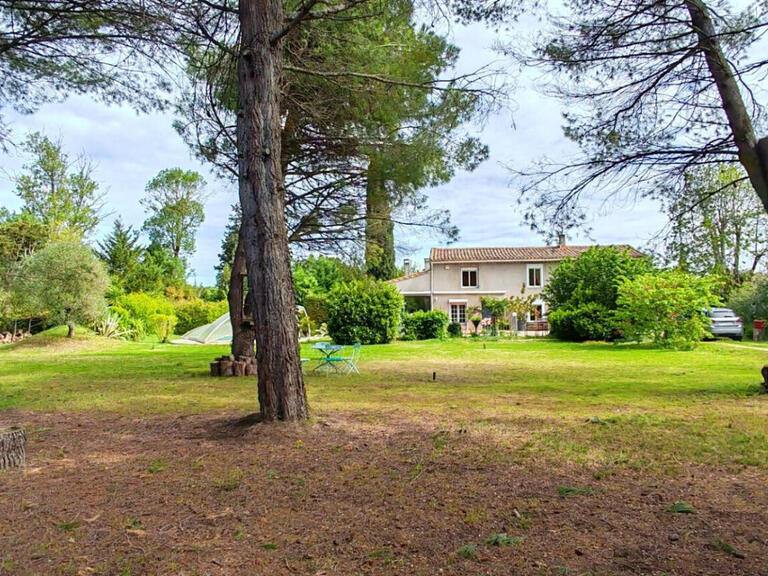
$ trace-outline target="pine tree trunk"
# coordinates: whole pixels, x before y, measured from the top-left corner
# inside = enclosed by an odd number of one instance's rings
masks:
[[[0,470],[8,468],[19,467],[25,465],[25,445],[26,437],[23,429],[11,428],[0,428]]]
[[[71,321],[68,321],[67,324],[68,330],[67,337],[69,338],[73,338],[75,333],[75,323]]]
[[[236,357],[241,356],[254,357],[255,353],[254,345],[255,333],[253,327],[252,317],[251,294],[246,295],[243,279],[243,273],[246,269],[246,261],[243,240],[243,232],[241,228],[232,264],[228,296],[229,309],[233,335],[231,352]]]
[[[266,420],[302,420],[309,415],[301,368],[285,214],[284,183],[280,164],[281,154],[281,130],[280,103],[282,68],[282,43],[278,40],[273,46],[271,39],[283,26],[282,0],[239,0],[241,48],[238,64],[239,111],[237,124],[239,163],[239,193],[243,216],[243,236],[249,283],[253,297],[259,401],[261,417]]]
[[[395,276],[395,271],[394,224],[391,215],[391,203],[378,162],[372,157],[367,171],[366,190],[365,259],[367,273],[378,279],[387,280]]]
[[[768,142],[765,138],[758,142],[754,130],[753,124],[744,102],[731,66],[721,49],[718,35],[713,24],[709,7],[703,0],[686,0],[687,8],[691,19],[691,23],[699,39],[699,45],[706,59],[707,65],[718,91],[723,109],[729,124],[738,152],[740,163],[744,166],[753,187],[768,213]]]

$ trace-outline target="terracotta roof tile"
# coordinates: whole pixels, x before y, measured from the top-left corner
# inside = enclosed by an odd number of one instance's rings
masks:
[[[428,269],[426,270],[420,271],[409,274],[399,277],[388,280],[387,282],[392,283],[406,280],[420,276],[428,273],[429,271]]]
[[[432,248],[430,256],[432,263],[457,262],[530,262],[559,261],[569,257],[576,258],[594,246],[567,246],[519,247],[443,248]],[[628,249],[633,257],[639,257],[643,254],[629,245],[615,245],[614,247],[620,250]]]

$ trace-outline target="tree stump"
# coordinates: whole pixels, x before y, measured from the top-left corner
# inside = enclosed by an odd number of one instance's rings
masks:
[[[24,430],[20,428],[13,427],[9,428],[0,428],[0,470],[8,468],[19,467],[25,465],[25,446],[26,436]]]
[[[239,377],[256,375],[256,371],[255,358],[248,356],[235,356],[230,354],[215,359],[210,365],[210,373],[212,377],[227,376],[232,376]]]

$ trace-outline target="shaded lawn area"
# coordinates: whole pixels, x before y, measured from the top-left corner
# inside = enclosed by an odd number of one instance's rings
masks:
[[[125,343],[85,337],[69,342],[53,337],[0,348],[0,423],[25,423],[29,434],[29,468],[0,475],[0,574],[359,574],[529,574],[754,574],[768,572],[768,511],[768,397],[759,394],[760,369],[768,359],[766,348],[707,342],[690,353],[603,344],[569,344],[546,340],[447,340],[364,347],[359,376],[308,375],[306,380],[313,416],[309,424],[230,427],[234,418],[256,410],[256,380],[208,378],[207,363],[226,348]],[[681,499],[696,507],[698,514],[674,514],[667,509]],[[304,357],[317,357],[307,346]]]

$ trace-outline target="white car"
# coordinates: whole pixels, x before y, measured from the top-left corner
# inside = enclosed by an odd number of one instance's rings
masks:
[[[737,340],[742,340],[744,335],[743,323],[741,318],[737,316],[730,308],[713,308],[706,312],[707,315],[710,319],[710,331],[714,337],[728,337]]]

